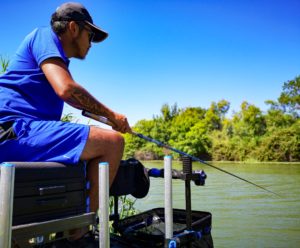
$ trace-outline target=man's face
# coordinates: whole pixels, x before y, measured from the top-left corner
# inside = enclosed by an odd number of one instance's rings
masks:
[[[74,50],[74,57],[80,59],[85,59],[86,56],[91,46],[91,42],[94,36],[94,34],[90,28],[86,25],[84,25],[78,35],[78,36],[73,39],[71,44]]]

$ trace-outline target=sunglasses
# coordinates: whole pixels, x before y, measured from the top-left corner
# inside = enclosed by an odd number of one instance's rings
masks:
[[[95,33],[90,29],[86,27],[87,24],[80,22],[78,24],[81,28],[86,30],[88,33],[88,38],[90,43],[92,42],[95,36]]]
[[[88,37],[90,44],[92,42],[95,36],[95,33],[89,29],[84,26],[84,28],[88,33]]]

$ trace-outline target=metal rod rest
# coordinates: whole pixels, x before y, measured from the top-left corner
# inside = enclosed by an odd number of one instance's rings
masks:
[[[191,182],[190,178],[192,174],[192,159],[189,157],[185,156],[182,158],[183,166],[183,171],[186,175],[185,186],[185,191],[186,209],[186,218],[187,230],[191,230],[192,228],[192,224],[191,216],[192,212],[191,201],[191,187],[190,182]]]

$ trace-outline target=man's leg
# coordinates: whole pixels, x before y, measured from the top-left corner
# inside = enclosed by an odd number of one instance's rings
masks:
[[[123,154],[124,146],[124,139],[118,132],[110,130],[102,129],[97,127],[91,126],[87,142],[82,153],[80,157],[81,160],[88,160],[87,169],[87,178],[90,183],[89,195],[90,203],[90,211],[96,213],[98,209],[99,202],[98,181],[98,168],[99,162],[109,162],[109,181],[111,185],[118,170],[119,164]],[[87,227],[82,229],[75,229],[70,231],[73,241],[80,238],[88,231]]]
[[[87,142],[80,158],[82,160],[88,160],[87,171],[87,177],[90,183],[89,198],[90,196],[90,211],[96,212],[98,208],[98,166],[99,162],[109,162],[109,180],[111,185],[118,170],[119,164],[123,154],[124,146],[124,140],[122,136],[117,132],[110,130],[102,129],[97,127],[91,126]]]

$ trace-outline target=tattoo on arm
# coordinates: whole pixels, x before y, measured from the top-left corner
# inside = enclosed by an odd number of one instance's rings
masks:
[[[101,115],[105,115],[108,113],[108,109],[102,104],[99,102],[90,94],[85,89],[81,88],[74,87],[70,95],[71,95],[67,102],[68,103],[74,107],[80,109],[89,111],[93,113]]]

